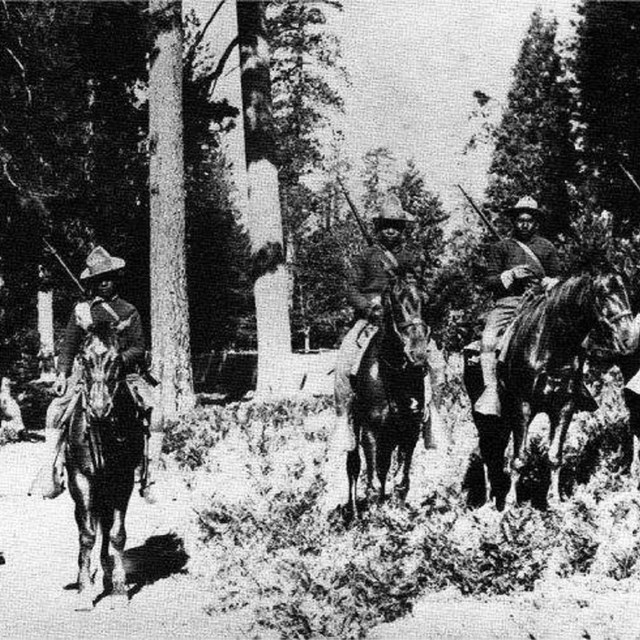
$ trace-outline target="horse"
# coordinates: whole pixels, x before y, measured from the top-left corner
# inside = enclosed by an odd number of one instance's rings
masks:
[[[121,376],[121,366],[118,354],[118,334],[110,323],[97,323],[89,328],[77,360],[82,372],[76,391],[77,395],[68,427],[65,456],[69,491],[75,503],[75,517],[79,532],[78,581],[78,610],[89,610],[94,606],[90,592],[91,574],[90,560],[99,529],[101,535],[101,563],[103,568],[105,591],[114,596],[127,596],[123,555],[126,542],[125,516],[134,484],[134,472],[144,456],[144,435],[138,408]],[[110,544],[114,550],[113,564],[110,557]]]
[[[409,274],[399,274],[393,277],[382,296],[383,315],[380,327],[371,340],[352,383],[354,394],[351,410],[357,447],[347,455],[347,473],[349,485],[348,511],[352,516],[357,514],[357,483],[361,467],[359,445],[363,448],[366,462],[367,496],[372,497],[374,475],[379,481],[378,499],[381,503],[385,498],[386,482],[394,450],[398,449],[399,466],[402,470],[402,480],[395,489],[400,501],[404,501],[410,486],[410,470],[413,453],[420,434],[424,399],[424,375],[427,364],[429,330],[422,315],[422,295],[415,279]]]
[[[487,502],[494,498],[499,507],[503,499],[509,508],[517,503],[516,491],[527,452],[529,423],[539,413],[547,413],[550,425],[548,458],[551,480],[547,494],[547,504],[552,506],[560,502],[560,476],[565,436],[574,412],[586,403],[582,373],[585,356],[583,344],[588,337],[618,355],[631,354],[637,346],[637,338],[626,290],[620,275],[608,273],[596,276],[584,275],[569,278],[546,293],[531,297],[528,303],[524,303],[509,332],[510,338],[502,356],[498,372],[502,417],[486,416],[473,412],[473,418],[479,433],[480,453],[484,464]],[[465,360],[464,383],[473,404],[483,390],[482,376],[478,366],[473,363],[467,351]],[[513,459],[510,466],[510,483],[504,472],[504,455],[510,436],[513,436]]]

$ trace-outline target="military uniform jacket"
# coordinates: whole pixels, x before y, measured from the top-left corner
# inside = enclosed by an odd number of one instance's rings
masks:
[[[122,360],[125,374],[137,371],[138,366],[144,366],[145,342],[140,315],[134,306],[115,295],[108,303],[111,308],[118,316],[119,322],[115,318],[105,307],[101,298],[96,298],[89,303],[90,319],[93,323],[108,322],[115,325],[126,320],[124,327],[119,335],[120,345],[120,356]],[[67,325],[59,359],[58,370],[68,376],[71,372],[74,360],[80,349],[83,340],[86,335],[86,330],[80,309],[81,302],[74,310]]]
[[[372,300],[382,294],[389,283],[390,277],[386,266],[388,259],[385,255],[385,251],[379,246],[375,245],[367,248],[356,260],[347,288],[349,302],[354,308],[358,316],[365,316],[370,309]],[[420,262],[417,256],[401,246],[397,251],[391,252],[397,261],[400,272],[411,272],[418,273]]]
[[[538,258],[545,271],[542,271],[539,264],[535,263],[531,256],[513,239],[505,239],[491,246],[488,256],[488,266],[487,283],[490,290],[495,294],[498,299],[510,296],[521,296],[525,291],[527,283],[520,280],[514,280],[507,289],[500,276],[503,272],[519,265],[527,265],[539,278],[546,277],[558,277],[560,273],[560,265],[557,251],[552,243],[546,239],[539,236],[533,236],[526,244]]]

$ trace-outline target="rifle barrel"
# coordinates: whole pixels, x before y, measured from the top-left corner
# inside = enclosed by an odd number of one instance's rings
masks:
[[[44,244],[55,257],[63,268],[67,274],[76,285],[83,295],[86,295],[86,291],[80,282],[75,276],[58,253],[57,251],[45,237],[43,239]]]
[[[464,196],[472,207],[474,209],[490,232],[499,240],[503,239],[500,233],[495,227],[491,221],[476,205],[472,199],[463,188],[459,183],[458,187]]]

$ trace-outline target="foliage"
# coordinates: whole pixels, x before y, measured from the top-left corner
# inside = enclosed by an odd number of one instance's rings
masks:
[[[211,581],[211,613],[237,611],[247,623],[247,633],[260,633],[267,627],[286,637],[364,637],[371,627],[409,613],[417,597],[426,592],[451,588],[463,595],[495,595],[531,590],[548,577],[607,576],[620,580],[636,576],[640,552],[635,535],[640,519],[640,503],[629,479],[621,472],[619,450],[622,435],[620,380],[609,375],[598,392],[601,408],[593,417],[580,413],[570,430],[566,456],[567,472],[561,481],[568,500],[557,511],[539,511],[526,504],[505,515],[488,508],[469,510],[462,484],[470,443],[468,401],[463,397],[461,383],[452,367],[446,399],[453,449],[442,457],[443,468],[416,455],[410,504],[403,508],[393,502],[365,510],[357,523],[345,528],[340,510],[327,510],[326,501],[336,467],[327,460],[332,417],[325,400],[227,406],[198,414],[170,446],[185,466],[212,477],[213,492],[206,508],[198,513],[202,542],[194,560],[196,568]],[[532,495],[545,468],[540,459],[546,449],[545,431],[536,430],[532,458],[525,471],[525,494]]]
[[[493,134],[495,147],[489,172],[490,180],[487,192],[491,210],[502,213],[506,207],[512,206],[519,197],[530,195],[536,198],[547,214],[544,232],[551,234],[566,229],[570,218],[570,203],[565,182],[576,182],[576,156],[571,135],[571,119],[572,101],[559,54],[555,47],[557,24],[555,20],[545,20],[537,9],[532,15],[528,31],[522,43],[518,61],[513,71],[514,76],[501,122]]]
[[[574,89],[578,96],[577,120],[578,142],[581,151],[582,179],[600,210],[605,209],[614,213],[614,233],[628,235],[631,228],[638,227],[637,213],[640,203],[640,195],[621,170],[621,164],[637,177],[640,170],[640,55],[640,7],[635,3],[614,2],[602,3],[584,1],[578,5],[580,17],[577,28],[577,37],[571,50],[571,68],[575,77]]]

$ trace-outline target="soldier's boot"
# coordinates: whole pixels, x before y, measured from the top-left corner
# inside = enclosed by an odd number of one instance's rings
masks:
[[[335,446],[338,451],[345,452],[350,452],[356,449],[357,444],[352,422],[349,417],[348,412],[343,414],[337,415],[335,424],[334,439]]]
[[[38,472],[28,492],[29,495],[40,495],[44,498],[49,499],[54,499],[63,493],[65,488],[64,481],[64,457],[59,444],[64,429],[50,428],[48,427],[45,431],[45,446],[44,463]]]
[[[477,413],[485,415],[499,417],[501,414],[501,406],[498,392],[497,369],[497,358],[494,351],[480,353],[480,358],[481,362],[481,366],[485,388],[482,394],[475,404],[474,409]]]
[[[141,489],[141,495],[148,504],[157,504],[159,497],[157,483],[157,474],[160,464],[160,460],[164,436],[163,431],[151,431],[149,437],[147,449],[147,461],[146,480],[144,485]]]

